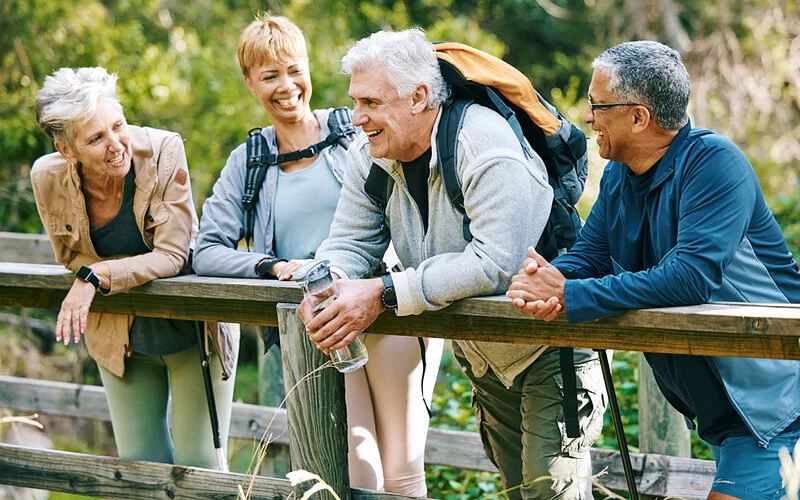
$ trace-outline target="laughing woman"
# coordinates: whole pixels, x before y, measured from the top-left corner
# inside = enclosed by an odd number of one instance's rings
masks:
[[[190,248],[197,226],[183,144],[178,133],[128,125],[116,94],[116,75],[109,75],[104,68],[63,68],[47,77],[35,100],[37,122],[58,151],[39,158],[32,167],[31,178],[38,209],[58,261],[77,275],[59,311],[55,337],[66,345],[84,338],[90,355],[96,360],[106,392],[119,456],[125,458],[216,468],[217,463],[198,350],[212,343],[211,369],[223,444],[227,439],[239,337],[238,326],[88,312],[96,293],[116,294],[158,278],[173,276],[188,268]],[[167,423],[167,403],[172,394],[172,434]],[[203,346],[199,345],[198,328],[204,328]]]

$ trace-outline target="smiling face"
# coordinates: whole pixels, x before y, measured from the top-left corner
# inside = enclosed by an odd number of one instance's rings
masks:
[[[74,125],[74,130],[71,145],[56,141],[55,145],[58,150],[70,163],[82,165],[82,175],[98,179],[107,178],[124,178],[130,170],[132,149],[126,120],[118,104],[107,99],[99,98],[95,115],[82,122]]]
[[[375,158],[383,158],[408,162],[417,158],[429,148],[432,124],[428,125],[428,120],[424,117],[428,96],[428,87],[421,83],[414,92],[405,97],[399,96],[396,88],[389,81],[380,65],[372,65],[352,71],[349,93],[354,102],[353,125],[361,127],[369,139],[371,156]]]
[[[598,109],[593,112],[588,104],[582,115],[582,120],[589,125],[596,134],[596,139],[601,157],[608,160],[625,163],[626,150],[632,137],[631,130],[633,123],[632,107],[621,106],[604,109]],[[623,100],[608,90],[610,78],[606,72],[596,69],[593,74],[589,90],[589,104],[604,104],[621,102]]]
[[[300,121],[310,112],[310,101],[312,89],[307,58],[287,58],[283,60],[276,60],[252,67],[244,78],[248,87],[267,111],[274,122],[280,122],[288,124]]]

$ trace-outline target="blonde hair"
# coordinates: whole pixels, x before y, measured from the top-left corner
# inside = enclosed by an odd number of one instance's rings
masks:
[[[50,139],[71,145],[74,134],[74,125],[91,117],[96,112],[99,99],[104,98],[110,102],[122,113],[122,109],[117,96],[117,74],[109,74],[104,67],[86,67],[77,69],[62,68],[45,78],[43,86],[38,92],[35,99],[35,110],[37,122],[42,130]]]
[[[274,61],[284,61],[288,59],[307,58],[307,47],[302,31],[291,21],[287,18],[282,16],[272,16],[268,14],[261,14],[243,30],[238,43],[238,59],[243,75],[248,76],[251,69],[259,65]]]

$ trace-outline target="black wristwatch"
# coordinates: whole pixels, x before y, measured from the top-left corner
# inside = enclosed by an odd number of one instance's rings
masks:
[[[280,262],[287,262],[286,259],[271,258],[266,258],[258,262],[255,268],[256,275],[261,279],[273,279],[277,277],[270,272],[274,265]]]
[[[381,297],[381,302],[384,307],[389,310],[397,310],[398,306],[395,290],[392,278],[390,274],[385,274],[381,276],[384,288]]]
[[[99,278],[90,267],[83,265],[75,274],[76,278],[84,282],[91,283],[98,291],[101,287],[101,283]]]

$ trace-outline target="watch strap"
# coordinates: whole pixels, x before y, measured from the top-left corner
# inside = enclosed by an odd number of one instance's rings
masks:
[[[273,266],[279,262],[285,262],[287,259],[270,258],[261,260],[255,267],[255,272],[258,277],[262,279],[270,279],[275,277],[269,273]]]
[[[385,274],[380,276],[383,282],[384,287],[381,296],[381,302],[384,307],[391,310],[396,310],[398,306],[396,294],[391,274]]]

